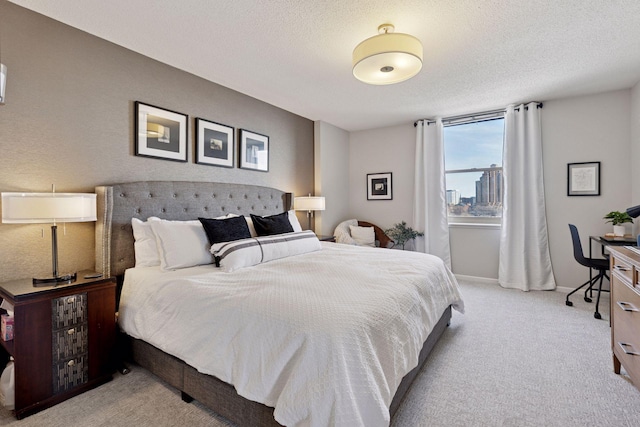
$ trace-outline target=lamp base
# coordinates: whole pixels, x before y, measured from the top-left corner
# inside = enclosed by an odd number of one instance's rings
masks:
[[[75,272],[73,273],[65,274],[60,276],[45,278],[32,278],[33,286],[35,287],[52,286],[50,285],[56,286],[61,283],[70,283],[74,282],[77,278],[77,273]]]

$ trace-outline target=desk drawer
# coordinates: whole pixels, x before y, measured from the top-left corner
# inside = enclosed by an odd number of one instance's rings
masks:
[[[636,385],[640,383],[640,335],[638,331],[640,331],[640,294],[636,291],[618,280],[613,280],[612,307],[613,328],[612,335],[612,346],[614,352]]]

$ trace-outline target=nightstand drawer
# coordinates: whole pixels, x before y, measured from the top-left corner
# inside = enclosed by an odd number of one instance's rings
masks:
[[[53,365],[53,382],[54,394],[66,391],[77,386],[88,382],[89,377],[88,372],[87,355],[82,355],[71,359],[62,361]]]
[[[83,293],[57,298],[52,300],[52,326],[54,330],[63,328],[67,328],[80,323],[86,322],[87,318],[87,293]]]
[[[53,332],[52,353],[53,359],[53,363],[56,364],[61,360],[73,358],[75,356],[88,352],[88,326],[86,322],[69,328],[61,329]]]

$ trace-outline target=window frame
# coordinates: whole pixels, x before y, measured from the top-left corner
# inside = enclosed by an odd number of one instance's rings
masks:
[[[498,216],[451,216],[447,206],[447,221],[449,226],[459,226],[463,225],[478,226],[495,226],[500,227],[502,223],[502,215]],[[457,126],[481,122],[497,120],[503,120],[504,124],[505,115],[503,111],[485,113],[486,115],[480,114],[456,117],[449,120],[443,120],[443,127]],[[495,166],[497,167],[457,169],[445,170],[445,183],[447,174],[454,173],[467,173],[493,171],[503,171],[503,166]],[[502,181],[501,190],[503,196],[504,194],[504,178],[502,175]],[[504,130],[503,132],[503,151],[504,149]],[[446,144],[443,133],[443,145]],[[504,158],[502,158],[502,165],[504,162]]]

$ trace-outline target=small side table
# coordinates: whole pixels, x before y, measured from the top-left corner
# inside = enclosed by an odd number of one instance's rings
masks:
[[[79,271],[77,280],[71,283],[60,283],[55,286],[33,287],[31,278],[0,283],[0,297],[14,306],[14,339],[10,341],[0,341],[0,348],[14,358],[15,386],[15,415],[20,419],[56,404],[106,382],[112,379],[112,360],[115,338],[116,278],[84,278],[96,274],[89,271]]]

